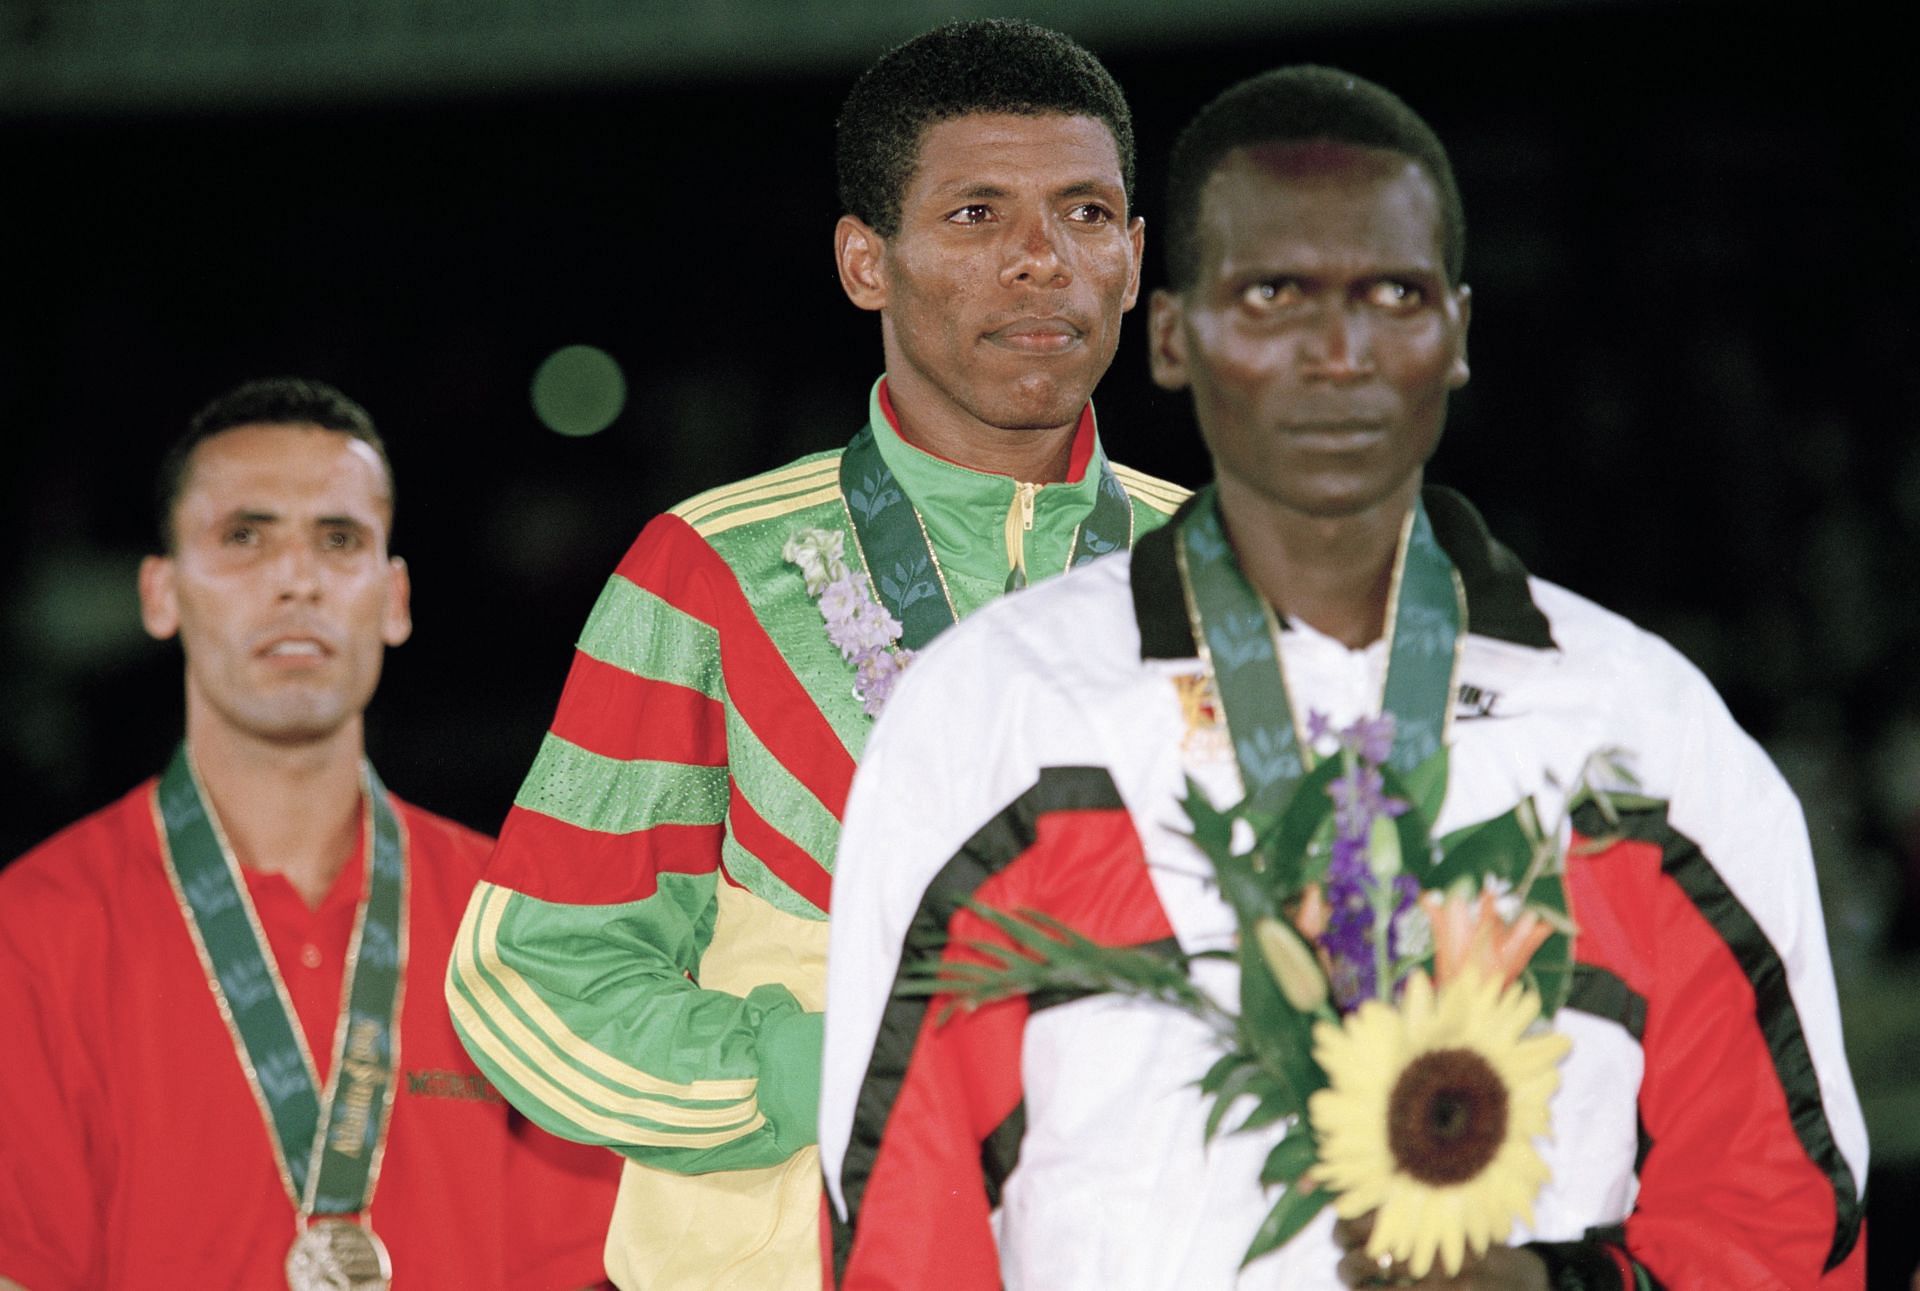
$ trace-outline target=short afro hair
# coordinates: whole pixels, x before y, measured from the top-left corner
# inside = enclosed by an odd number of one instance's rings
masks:
[[[1460,283],[1465,251],[1465,216],[1447,152],[1428,124],[1391,91],[1350,73],[1322,66],[1290,66],[1272,70],[1233,85],[1205,106],[1176,139],[1170,161],[1165,241],[1169,284],[1176,292],[1191,288],[1199,272],[1198,229],[1202,189],[1226,156],[1236,148],[1270,143],[1324,141],[1391,150],[1420,163],[1434,183],[1441,204],[1443,261],[1450,285]]]
[[[190,479],[193,454],[203,442],[226,431],[252,425],[309,425],[344,434],[370,445],[383,468],[390,508],[394,498],[394,476],[385,446],[367,410],[333,386],[317,380],[283,377],[247,381],[213,400],[193,416],[185,433],[166,451],[157,477],[155,497],[157,534],[163,554],[175,552],[174,510]]]
[[[888,51],[859,77],[844,103],[836,125],[838,186],[842,207],[886,238],[898,233],[903,195],[916,167],[923,131],[938,122],[979,113],[1084,115],[1104,122],[1114,137],[1129,205],[1133,196],[1135,147],[1131,114],[1122,91],[1109,72],[1090,52],[1058,32],[1016,18],[949,22]]]

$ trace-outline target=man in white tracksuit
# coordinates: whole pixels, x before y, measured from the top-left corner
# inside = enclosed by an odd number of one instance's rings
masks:
[[[1190,778],[1220,808],[1243,797],[1243,778],[1192,590],[1200,565],[1223,562],[1273,609],[1284,695],[1340,725],[1373,713],[1425,607],[1402,590],[1401,569],[1428,534],[1460,590],[1458,645],[1435,707],[1452,766],[1438,832],[1497,817],[1528,796],[1554,821],[1593,753],[1619,749],[1641,786],[1617,827],[1576,810],[1568,841],[1608,835],[1604,848],[1570,847],[1564,884],[1577,933],[1571,996],[1552,1024],[1573,1041],[1540,1150],[1552,1174],[1523,1227],[1439,1285],[1482,1288],[1861,1287],[1866,1134],[1849,1074],[1805,827],[1793,794],[1697,671],[1662,641],[1572,593],[1529,576],[1459,495],[1422,485],[1451,391],[1465,382],[1469,294],[1460,277],[1463,219],[1445,152],[1420,119],[1384,89],[1330,69],[1292,67],[1239,84],[1202,112],[1175,146],[1168,237],[1171,286],[1153,300],[1152,361],[1162,386],[1190,389],[1217,481],[1136,549],[985,609],[916,660],[869,745],[850,799],[834,880],[821,1146],[840,1231],[841,1287],[1303,1288],[1367,1282],[1372,1264],[1330,1214],[1242,1270],[1240,1260],[1275,1197],[1257,1178],[1281,1129],[1205,1139],[1201,1078],[1221,1052],[1210,1031],[1178,1009],[1113,997],[1012,999],[964,1014],[892,990],[897,976],[944,936],[958,946],[984,927],[967,903],[1050,914],[1105,945],[1223,949],[1236,927],[1180,806]],[[1232,960],[1198,960],[1191,971],[1218,999],[1238,998]]]

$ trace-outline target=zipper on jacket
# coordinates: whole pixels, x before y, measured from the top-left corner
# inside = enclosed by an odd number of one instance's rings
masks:
[[[1035,498],[1042,485],[1016,481],[1014,496],[1005,522],[1005,542],[1010,569],[1006,585],[1007,592],[1027,586],[1028,581],[1026,569],[1025,534],[1034,528]]]

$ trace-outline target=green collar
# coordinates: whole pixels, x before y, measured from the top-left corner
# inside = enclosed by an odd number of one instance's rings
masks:
[[[1004,588],[1011,567],[1007,544],[1008,518],[1018,501],[1019,484],[1009,476],[979,471],[941,459],[911,445],[900,437],[881,402],[884,376],[871,388],[869,424],[882,457],[917,509],[963,616]],[[1023,531],[1026,565],[1034,581],[1065,571],[1074,546],[1076,528],[1089,516],[1096,500],[1105,459],[1089,403],[1081,431],[1091,438],[1091,450],[1077,481],[1034,486],[1032,529]]]

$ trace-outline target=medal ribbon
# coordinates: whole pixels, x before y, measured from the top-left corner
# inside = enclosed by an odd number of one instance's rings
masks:
[[[937,560],[916,510],[885,461],[870,425],[858,431],[841,458],[840,486],[875,595],[903,626],[901,646],[919,651],[954,622],[955,612],[941,586]],[[1130,546],[1132,534],[1132,506],[1125,491],[1103,458],[1093,507],[1077,529],[1068,567],[1076,567],[1098,556]]]
[[[1219,512],[1217,492],[1211,484],[1199,494],[1181,526],[1175,550],[1197,642],[1215,678],[1221,706],[1250,805],[1265,816],[1278,815],[1307,771],[1311,757],[1297,711],[1291,706],[1278,644],[1279,625],[1272,607],[1249,585],[1229,544]],[[1395,734],[1388,765],[1404,775],[1440,749],[1447,733],[1456,660],[1466,621],[1464,593],[1453,565],[1436,540],[1423,504],[1417,503],[1402,530],[1389,597],[1386,631],[1390,657],[1381,708],[1395,716]]]
[[[290,1196],[302,1215],[357,1214],[370,1202],[384,1148],[395,1081],[405,942],[406,870],[400,825],[372,766],[363,764],[363,792],[369,838],[367,882],[349,952],[341,1018],[327,1088],[319,1090],[316,1069],[235,859],[205,798],[183,743],[160,781],[156,796],[167,868],[218,1004],[270,1132]]]

